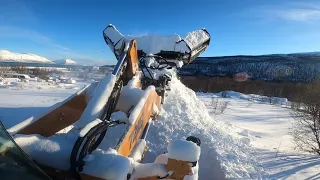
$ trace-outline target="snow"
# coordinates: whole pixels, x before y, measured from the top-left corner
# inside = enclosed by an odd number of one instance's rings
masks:
[[[8,132],[12,135],[16,134],[18,132],[24,128],[35,122],[48,113],[59,107],[65,103],[66,102],[85,91],[87,87],[90,87],[90,85],[86,85],[82,90],[75,92],[73,92],[73,94],[67,98],[60,102],[55,104],[48,108],[35,114],[32,114],[24,119],[21,120],[8,129]],[[2,98],[5,99],[7,98]],[[40,96],[41,98],[41,95]],[[5,125],[6,127],[6,124]]]
[[[175,141],[171,141],[168,146],[168,156],[169,158],[179,160],[193,162],[198,161],[200,156],[200,147],[196,144],[192,142],[184,140],[173,140]]]
[[[109,74],[105,76],[105,77],[98,85],[95,90],[94,93],[91,98],[80,118],[75,124],[75,126],[76,126],[80,129],[86,126],[86,124],[87,124],[101,116],[104,110],[105,105],[113,89],[114,85],[116,81],[116,76],[112,74]]]
[[[68,170],[70,165],[69,160],[70,155],[72,150],[72,144],[75,144],[76,136],[71,133],[67,135],[64,134],[52,136],[48,138],[43,137],[39,135],[24,135],[16,134],[14,137],[15,142],[22,148],[25,153],[26,153],[36,161],[44,165],[50,166],[57,169]]]
[[[166,152],[168,143],[173,139],[185,139],[189,136],[194,136],[200,138],[201,142],[201,154],[199,162],[199,179],[206,179],[206,177],[214,177],[222,179],[226,176],[228,178],[237,178],[254,179],[260,177],[261,168],[257,167],[257,162],[250,152],[252,152],[251,148],[229,134],[226,126],[218,121],[214,120],[207,110],[204,104],[196,96],[195,92],[186,87],[174,76],[171,83],[171,91],[169,91],[160,113],[157,119],[150,127],[149,133],[146,139],[147,141],[148,150],[145,156],[145,162],[152,162],[160,154]]]
[[[292,126],[293,119],[291,115],[291,111],[288,107],[289,102],[284,98],[274,98],[276,103],[270,103],[265,96],[243,94],[231,91],[227,91],[227,98],[221,98],[221,93],[197,93],[197,96],[205,103],[210,114],[218,121],[224,122],[228,127],[229,133],[238,138],[244,143],[250,145],[253,150],[252,156],[256,157],[261,167],[264,168],[264,173],[262,179],[287,179],[291,180],[298,179],[319,179],[320,165],[320,156],[312,155],[297,151],[292,140],[293,138],[290,134],[293,124]],[[215,114],[212,105],[208,102],[212,101],[212,98],[218,98],[222,101],[230,101],[229,105],[223,114]]]
[[[149,86],[145,91],[143,95],[140,99],[138,103],[139,104],[136,104],[134,108],[130,114],[129,119],[129,124],[133,125],[138,118],[138,117],[144,106],[146,101],[147,100],[149,96],[152,91],[155,91],[155,87],[153,86]]]
[[[138,86],[140,82],[139,78],[141,75],[141,73],[139,71],[128,83],[127,85],[123,87],[117,104],[116,109],[120,110],[127,113],[139,102],[140,98],[144,95],[144,91],[138,88]]]
[[[208,179],[208,177],[235,179],[319,179],[320,165],[320,157],[300,152],[295,149],[290,132],[293,119],[287,106],[291,104],[284,98],[276,98],[270,103],[270,98],[256,95],[249,95],[228,91],[226,99],[221,97],[222,93],[213,94],[207,93],[195,93],[183,85],[179,80],[174,77],[171,83],[171,88],[156,121],[152,121],[146,141],[148,149],[142,163],[155,163],[162,164],[167,162],[168,157],[166,153],[168,143],[174,139],[184,139],[191,135],[198,137],[202,141],[198,173],[200,179]],[[49,110],[51,106],[64,100],[85,85],[76,83],[71,85],[50,86],[37,82],[18,82],[14,85],[10,85],[0,88],[0,118],[7,129],[30,117],[36,119]],[[69,157],[74,143],[79,134],[75,127],[69,126],[52,137],[46,138],[36,135],[23,135],[16,134],[14,137],[19,146],[38,162],[66,170],[69,168]],[[132,168],[128,159],[108,151],[96,150],[93,155],[86,158],[88,162],[84,168],[87,173],[97,174],[101,177],[123,175]],[[224,114],[216,114],[210,103],[214,97],[222,102],[229,102]],[[108,140],[113,140],[109,133],[118,131],[118,126],[108,130]],[[113,169],[113,163],[118,167],[125,167]],[[165,172],[160,169],[164,166],[159,165],[159,172]],[[141,165],[141,174],[145,173]],[[133,82],[131,87],[136,87]],[[139,169],[138,163],[136,173]],[[96,167],[106,167],[100,169]]]
[[[55,64],[70,65],[76,65],[77,63],[73,60],[68,58],[66,59],[57,60],[53,61]]]
[[[146,146],[146,141],[143,139],[139,139],[136,145],[135,144],[135,148],[132,151],[130,155],[131,158],[137,162],[140,162],[142,160],[143,154],[145,150]]]
[[[136,163],[133,170],[133,175],[131,178],[131,179],[135,179],[149,177],[159,176],[160,177],[165,177],[168,173],[166,166],[166,165],[158,163],[148,163],[144,164]]]
[[[121,111],[116,111],[118,112],[113,112],[111,115],[111,120],[114,121],[119,121],[127,123],[125,124],[130,124],[129,120],[126,113],[125,113]]]
[[[28,53],[17,53],[11,52],[7,50],[0,50],[0,62],[25,62],[42,63],[53,63],[53,62],[44,57],[39,56],[34,54]]]
[[[89,123],[83,128],[81,130],[79,134],[79,137],[84,137],[93,127],[102,122],[103,122],[102,120],[98,119],[95,120]]]
[[[191,49],[193,49],[198,46],[198,45],[203,43],[210,39],[209,33],[208,35],[204,30],[197,30],[192,32],[191,32],[187,34],[187,35],[184,39],[187,44],[188,44]]]
[[[194,48],[201,43],[207,41],[210,37],[205,31],[201,30],[197,30],[189,33],[184,39],[186,41],[181,41],[182,39],[178,34],[174,34],[170,36],[166,36],[152,35],[136,37],[130,36],[125,36],[120,33],[115,27],[111,24],[112,28],[106,28],[104,31],[104,35],[110,39],[114,43],[121,42],[122,39],[128,39],[126,40],[137,39],[138,49],[141,50],[147,54],[156,54],[162,51],[166,51],[183,52],[181,53],[187,52],[191,52],[187,45],[188,44],[192,50]],[[121,47],[121,43],[118,43],[115,47],[116,50]]]
[[[84,165],[83,173],[104,179],[117,180],[122,180],[127,179],[127,175],[129,172],[131,168],[131,161],[127,158],[123,156],[117,154],[115,150],[111,149],[105,151],[98,149],[94,151],[93,152],[93,153],[87,157],[85,167]]]

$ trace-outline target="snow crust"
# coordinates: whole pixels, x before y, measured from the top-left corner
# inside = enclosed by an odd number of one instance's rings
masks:
[[[112,74],[109,74],[105,76],[105,77],[98,85],[95,89],[94,93],[91,98],[91,99],[88,104],[81,116],[79,120],[74,124],[80,129],[81,129],[87,125],[85,124],[87,124],[96,119],[100,117],[103,112],[106,103],[113,89],[114,85],[116,81],[116,76]]]
[[[0,61],[7,62],[25,62],[42,63],[53,63],[53,62],[44,57],[39,56],[39,55],[28,53],[19,53],[11,52],[7,50],[0,50]]]
[[[168,156],[169,158],[179,160],[193,162],[198,161],[200,156],[200,147],[196,144],[192,142],[184,140],[173,140],[175,141],[171,141],[168,146]]]

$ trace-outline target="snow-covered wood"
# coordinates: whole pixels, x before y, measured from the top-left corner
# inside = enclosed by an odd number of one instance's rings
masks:
[[[175,141],[171,141],[168,146],[168,157],[172,159],[185,161],[194,162],[199,160],[200,156],[200,151],[201,151],[199,146],[193,142],[184,140],[173,140]]]
[[[105,105],[113,89],[114,85],[116,81],[116,76],[112,74],[109,74],[105,76],[105,77],[98,85],[95,90],[87,106],[82,114],[81,118],[75,124],[79,129],[83,128],[87,124],[94,120],[98,118],[102,115]]]

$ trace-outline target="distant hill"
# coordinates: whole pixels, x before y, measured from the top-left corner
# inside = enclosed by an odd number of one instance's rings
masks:
[[[307,82],[308,82],[320,77],[320,52],[313,52],[311,53],[278,54],[253,56],[247,55],[230,56],[212,57],[199,57],[194,61],[191,64],[183,66],[179,71],[179,75],[192,76],[224,77],[233,77],[235,74],[243,72],[247,73],[250,79],[256,80],[275,81]]]
[[[68,58],[66,59],[57,60],[53,61],[55,64],[68,65],[76,65],[77,63],[73,60]]]
[[[53,62],[44,57],[41,57],[41,56],[29,53],[17,53],[11,52],[7,50],[0,50],[0,62],[18,62],[35,63],[48,63],[52,64]]]

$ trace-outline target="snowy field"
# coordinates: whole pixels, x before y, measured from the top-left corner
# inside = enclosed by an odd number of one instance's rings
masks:
[[[288,102],[284,99],[278,98],[274,98],[271,106],[269,98],[253,95],[246,95],[234,92],[227,92],[227,98],[221,98],[221,94],[197,93],[198,98],[205,104],[211,116],[216,120],[220,122],[224,122],[228,127],[228,132],[233,136],[238,138],[252,147],[254,151],[254,155],[257,159],[260,166],[264,168],[265,174],[264,179],[290,179],[303,180],[301,179],[311,180],[320,179],[320,157],[299,152],[295,149],[295,145],[292,141],[293,139],[290,133],[292,126],[293,118],[291,117],[290,110],[287,106]],[[228,105],[223,114],[222,114],[214,108],[217,101],[218,106],[225,103],[222,102],[228,102]]]
[[[199,179],[240,179],[306,179],[311,180],[320,179],[320,157],[304,154],[296,151],[292,142],[292,138],[289,133],[293,119],[290,115],[290,110],[285,106],[289,103],[284,99],[278,98],[271,99],[274,105],[270,105],[268,98],[252,95],[245,95],[229,91],[226,98],[221,98],[221,94],[196,93],[185,87],[178,79],[173,79],[171,90],[166,98],[159,117],[152,125],[147,138],[148,149],[144,162],[153,162],[156,156],[167,151],[167,143],[174,139],[184,139],[191,135],[199,137],[202,141],[199,165]],[[83,87],[87,83],[78,81],[76,84],[63,84],[51,86],[43,82],[31,82],[0,88],[0,119],[7,129],[25,119],[42,112],[49,107],[63,100]],[[219,111],[225,105],[224,112]],[[220,107],[216,109],[215,104]]]

